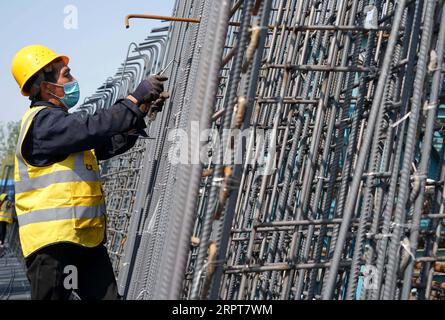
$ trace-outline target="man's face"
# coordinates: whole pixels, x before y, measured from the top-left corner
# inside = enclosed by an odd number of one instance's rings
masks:
[[[59,62],[54,62],[51,66],[53,69],[53,74],[57,80],[55,84],[46,81],[42,83],[44,92],[49,91],[55,95],[59,97],[64,97],[64,90],[63,85],[70,82],[74,81],[76,79],[70,74],[71,69],[62,61],[57,61]]]

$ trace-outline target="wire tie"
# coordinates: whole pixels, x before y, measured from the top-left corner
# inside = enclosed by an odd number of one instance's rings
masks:
[[[401,246],[409,255],[413,260],[415,260],[415,256],[414,255],[411,251],[409,247],[409,244],[405,242],[403,241],[404,240],[400,241]]]
[[[214,177],[212,181],[212,185],[215,186],[221,186],[222,182],[224,181],[224,177]]]
[[[400,227],[405,228],[403,227],[408,227],[411,225],[407,224],[403,224],[395,223],[393,222],[391,225],[391,227]]]
[[[410,116],[411,112],[411,111],[409,112],[400,119],[391,125],[392,128],[394,128],[398,126],[398,125],[404,121]]]
[[[425,101],[425,107],[423,109],[424,111],[428,111],[434,109],[438,108],[437,107],[437,103],[426,103]]]

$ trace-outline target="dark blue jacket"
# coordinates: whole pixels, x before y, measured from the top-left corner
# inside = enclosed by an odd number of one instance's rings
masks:
[[[48,102],[34,102],[31,106],[48,106],[35,116],[23,143],[22,154],[29,163],[35,166],[44,166],[64,160],[71,153],[94,149],[98,160],[105,160],[129,150],[135,143],[139,135],[144,133],[146,126],[144,119],[145,114],[140,111],[139,107],[126,98],[118,101],[110,108],[98,111],[92,115],[80,112],[71,114],[62,109]]]

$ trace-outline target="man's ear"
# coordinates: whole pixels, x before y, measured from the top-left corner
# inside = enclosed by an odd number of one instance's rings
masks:
[[[55,94],[55,91],[56,89],[54,85],[46,81],[42,81],[40,85],[40,92],[51,93]]]
[[[47,92],[48,86],[48,82],[44,81],[41,81],[40,86],[40,92]]]

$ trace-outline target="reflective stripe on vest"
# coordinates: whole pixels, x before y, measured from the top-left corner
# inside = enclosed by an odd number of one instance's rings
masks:
[[[15,185],[15,193],[21,193],[37,189],[41,189],[55,183],[82,181],[98,181],[97,173],[91,170],[87,170],[84,164],[84,155],[81,153],[77,153],[73,154],[74,160],[74,170],[57,171],[49,174],[31,179],[29,179],[26,164],[20,161],[18,163],[21,181],[17,181]]]
[[[7,201],[4,201],[0,208],[0,222],[4,222],[11,223],[13,222],[12,213],[12,208],[7,208]]]
[[[100,181],[97,160],[93,152],[89,150],[72,154],[62,161],[43,167],[36,167],[26,162],[22,155],[22,145],[27,133],[36,114],[46,107],[36,107],[27,111],[23,118],[16,153],[15,174],[16,209],[22,250],[25,257],[44,246],[58,242],[72,242],[88,247],[98,246],[104,239],[105,229],[105,204]]]
[[[60,220],[69,219],[73,218],[73,215],[78,219],[91,218],[100,217],[105,211],[105,207],[103,204],[96,206],[75,207],[75,213],[73,214],[73,207],[52,208],[48,209],[38,210],[18,216],[19,225],[23,226],[34,223],[51,221],[56,220]]]
[[[3,212],[0,212],[0,222],[12,223],[13,221],[12,215],[10,213],[9,215]]]

